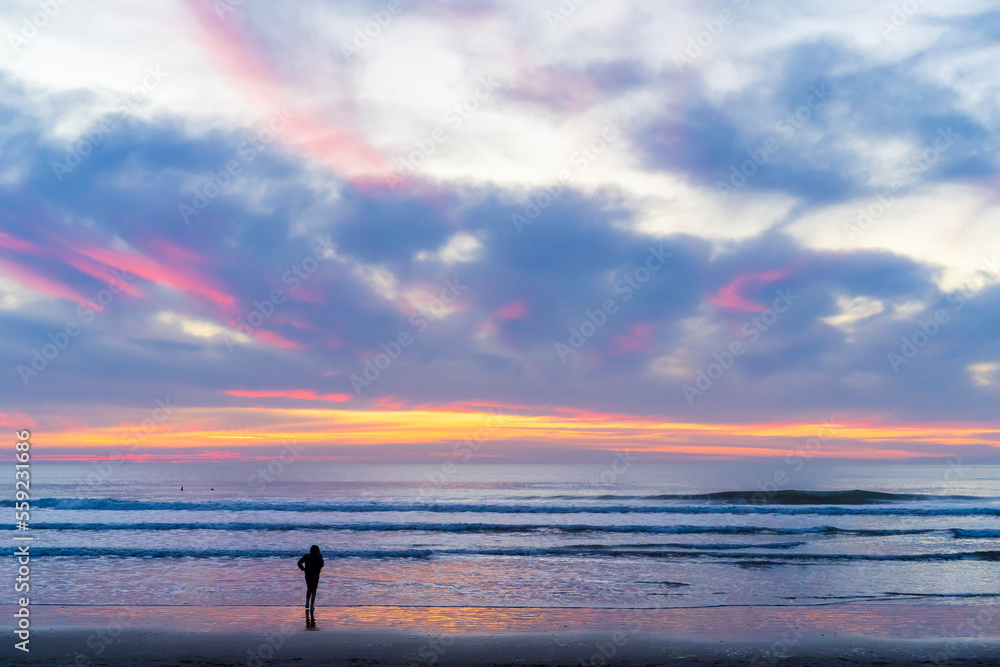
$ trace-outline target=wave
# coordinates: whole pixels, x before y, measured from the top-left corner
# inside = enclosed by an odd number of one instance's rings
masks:
[[[803,541],[789,542],[753,544],[743,543],[700,543],[696,544],[686,543],[660,543],[638,544],[609,545],[599,544],[581,544],[569,545],[561,548],[577,551],[584,551],[591,550],[596,553],[604,553],[610,551],[616,551],[620,549],[672,549],[718,551],[722,551],[742,549],[790,549],[807,544]]]
[[[1000,537],[1000,531],[969,531],[957,529],[850,529],[826,525],[797,528],[780,528],[757,526],[704,526],[684,525],[662,526],[633,525],[545,524],[447,523],[397,523],[375,522],[330,524],[318,523],[212,522],[138,522],[132,523],[33,523],[31,529],[42,531],[164,531],[187,530],[254,531],[303,531],[307,530],[373,532],[428,532],[477,534],[482,533],[509,533],[584,534],[589,533],[703,535],[762,535],[785,536],[818,534],[825,535],[866,536],[870,537],[926,534],[938,532],[950,532],[955,537]],[[981,532],[993,535],[963,535]]]
[[[835,595],[808,595],[792,596],[784,598],[788,600],[853,601],[880,601],[930,598],[955,599],[995,598],[1000,597],[997,593],[913,593],[890,591],[886,591],[878,594]]]
[[[903,596],[915,598],[953,598],[957,599],[978,598],[992,598],[997,597],[997,593],[912,593],[888,591],[883,593],[884,595],[899,596]]]
[[[323,550],[324,559],[423,559],[452,556],[541,557],[655,558],[682,560],[710,558],[739,565],[775,565],[814,562],[867,562],[1000,561],[1000,551],[977,551],[950,553],[897,554],[832,554],[743,552],[724,550],[695,549],[687,550],[663,549],[661,545],[651,545],[647,548],[593,545],[575,545],[571,546],[528,548],[436,549],[361,550]],[[44,557],[107,558],[296,558],[302,555],[300,551],[269,549],[145,549],[141,548],[45,547],[33,547],[33,554]]]
[[[976,529],[949,529],[955,539],[995,539],[1000,538],[1000,530]]]
[[[959,501],[967,501],[988,500],[982,497],[949,495],[905,494],[859,490],[855,489],[842,491],[818,491],[780,490],[771,492],[759,491],[732,491],[683,496],[660,495],[649,497],[661,500],[675,499],[715,501],[738,504],[812,505],[863,505],[896,502]]]
[[[848,516],[866,515],[903,516],[1000,516],[1000,506],[931,507],[927,506],[914,507],[881,505],[876,507],[856,507],[840,505],[776,505],[756,504],[742,505],[729,503],[696,505],[565,505],[543,504],[434,502],[421,503],[405,502],[373,502],[262,500],[176,501],[144,500],[122,500],[107,498],[40,498],[33,502],[34,508],[68,510],[143,511],[165,510],[186,511],[246,511],[363,513],[392,512],[528,514],[761,514]],[[13,506],[13,500],[4,500],[0,505]]]
[[[734,504],[767,505],[861,505],[908,502],[949,502],[961,501],[968,502],[1000,500],[996,497],[957,495],[908,494],[871,491],[853,489],[855,490],[823,491],[783,490],[771,491],[747,490],[689,494],[624,495],[606,494],[591,496],[568,495],[548,496],[526,496],[525,500],[591,500],[610,501],[633,500],[661,501],[718,502]]]

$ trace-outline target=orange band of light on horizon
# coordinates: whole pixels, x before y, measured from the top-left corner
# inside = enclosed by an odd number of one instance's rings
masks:
[[[139,423],[52,432],[38,431],[34,438],[49,447],[132,447],[136,450],[181,448],[256,445],[293,441],[305,445],[336,446],[422,444],[481,439],[510,443],[531,442],[582,450],[604,449],[656,453],[703,454],[709,456],[769,456],[785,454],[811,442],[817,457],[895,458],[917,455],[905,449],[905,444],[972,445],[1000,446],[1000,428],[971,425],[901,425],[881,426],[833,423],[708,424],[668,422],[658,419],[588,413],[532,415],[451,409],[377,410],[295,409],[251,407],[179,408],[162,424]]]

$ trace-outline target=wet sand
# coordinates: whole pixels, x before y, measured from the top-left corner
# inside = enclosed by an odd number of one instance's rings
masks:
[[[308,628],[301,607],[32,607],[31,653],[16,650],[10,620],[14,607],[2,607],[4,635],[8,638],[0,649],[3,663],[33,665],[336,665],[818,665],[1000,665],[1000,610],[985,606],[840,604],[818,607],[737,607],[659,610],[384,607],[319,607],[314,628]]]

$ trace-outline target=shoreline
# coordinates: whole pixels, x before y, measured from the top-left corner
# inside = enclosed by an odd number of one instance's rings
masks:
[[[1000,608],[990,605],[970,604],[837,602],[818,605],[724,606],[653,608],[450,606],[409,606],[387,605],[317,606],[315,613],[329,628],[372,629],[395,629],[415,631],[508,632],[593,631],[638,627],[643,631],[700,637],[721,636],[732,638],[778,636],[794,628],[805,635],[850,634],[875,638],[920,639],[947,639],[964,636],[1000,641]],[[304,624],[304,608],[298,605],[250,606],[109,605],[105,606],[32,604],[31,611],[34,628],[61,630],[99,628],[114,620],[124,628],[200,632],[266,632],[283,623]],[[0,605],[0,629],[12,628],[14,605]]]
[[[748,665],[904,665],[928,662],[961,666],[1000,664],[1000,609],[982,605],[844,604],[818,606],[720,607],[689,609],[560,609],[477,607],[317,607],[315,628],[307,628],[301,607],[125,607],[32,606],[31,653],[14,650],[12,641],[4,642],[0,655],[13,664],[86,665],[233,665],[353,664],[384,665],[598,665],[609,664]],[[0,608],[7,630],[13,605]]]

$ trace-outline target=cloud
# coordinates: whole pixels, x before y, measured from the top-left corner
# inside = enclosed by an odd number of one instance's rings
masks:
[[[995,258],[997,135],[995,11],[979,1],[928,8],[885,36],[878,28],[892,8],[861,3],[742,7],[696,58],[674,60],[718,12],[684,2],[669,16],[640,3],[583,7],[553,24],[535,3],[433,3],[409,6],[350,60],[339,46],[369,19],[362,5],[311,3],[291,8],[244,3],[219,16],[211,3],[190,2],[170,9],[124,3],[107,24],[70,6],[0,70],[0,362],[15,381],[3,390],[5,405],[45,426],[64,413],[98,421],[169,397],[194,411],[298,401],[348,402],[358,412],[399,412],[468,403],[527,406],[539,414],[618,415],[695,424],[810,423],[832,411],[858,421],[989,422],[996,412],[1000,273]],[[0,11],[0,28],[17,27],[20,15]],[[148,66],[166,73],[153,86]]]

